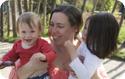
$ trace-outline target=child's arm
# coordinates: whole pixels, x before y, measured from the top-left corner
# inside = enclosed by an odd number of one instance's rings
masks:
[[[14,62],[10,61],[0,61],[0,69],[2,69],[8,66],[10,66],[14,65]]]
[[[56,57],[56,53],[53,49],[52,47],[47,41],[43,40],[44,41],[40,44],[42,45],[40,52],[46,56],[41,56],[43,57],[47,60],[44,60],[48,62],[46,63],[50,63],[49,64],[53,62],[54,61]]]

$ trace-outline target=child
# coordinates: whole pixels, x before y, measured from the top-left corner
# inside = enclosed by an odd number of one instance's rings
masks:
[[[52,48],[48,43],[48,42],[43,39],[40,38],[40,34],[43,29],[41,26],[40,18],[38,16],[31,12],[26,12],[24,13],[18,18],[17,23],[17,32],[20,38],[20,39],[15,42],[12,49],[3,57],[0,63],[0,68],[3,68],[10,65],[14,65],[14,62],[19,59],[20,59],[20,64],[18,68],[19,68],[25,64],[30,60],[32,60],[32,58],[31,58],[33,54],[38,53],[37,58],[38,56],[38,61],[45,62],[48,62],[48,64],[51,64],[55,58],[56,55],[54,50]],[[41,72],[39,77],[42,77],[42,73],[43,74],[47,73],[47,69],[43,69],[45,70],[40,70]],[[34,75],[37,76],[29,79],[34,79],[38,78],[38,74]],[[26,79],[22,77],[22,78],[19,79]],[[39,63],[41,63],[39,62],[37,62]]]
[[[71,62],[70,66],[73,70],[79,79],[91,79],[98,68],[101,67],[102,63],[102,59],[106,58],[107,56],[111,55],[111,54],[117,47],[117,39],[119,32],[119,26],[115,18],[112,14],[108,13],[98,13],[100,14],[93,15],[88,18],[86,22],[82,36],[83,40],[85,40],[85,42],[82,42],[78,49],[77,50],[80,54],[80,56],[84,56],[84,60],[82,63],[79,57],[76,58],[77,54],[78,53],[74,52],[75,50],[75,49],[71,42],[69,41],[66,42],[65,45],[66,46],[73,61]],[[109,79],[105,76],[102,78],[107,79]],[[84,36],[85,34],[85,38]]]

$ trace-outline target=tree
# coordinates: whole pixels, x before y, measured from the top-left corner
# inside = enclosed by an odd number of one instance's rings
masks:
[[[19,15],[22,14],[22,0],[17,0],[18,9]]]
[[[44,34],[44,29],[46,25],[47,20],[46,22],[47,18],[46,20],[47,8],[47,0],[44,0],[44,6],[43,4],[44,10],[44,17],[43,21],[44,19],[43,23],[44,23],[43,28],[43,32]]]
[[[98,2],[98,0],[93,0],[93,5],[92,12],[93,14],[96,8],[96,6]]]
[[[3,5],[2,3],[0,10],[0,40],[3,40]]]
[[[83,3],[81,9],[83,13],[86,3],[87,0],[83,0]]]
[[[29,11],[32,11],[32,0],[29,0]]]
[[[11,4],[12,14],[12,23],[13,33],[13,37],[16,37],[17,36],[16,31],[16,12],[15,7],[16,9],[15,4],[15,0],[11,0]]]
[[[24,0],[23,4],[24,2],[24,12],[27,12],[28,10],[28,6],[27,2],[28,4],[27,0]]]

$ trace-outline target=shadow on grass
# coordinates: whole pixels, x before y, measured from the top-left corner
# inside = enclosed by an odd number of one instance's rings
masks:
[[[118,56],[112,55],[114,56],[109,57],[109,59],[120,61],[124,61],[125,63],[125,59]]]

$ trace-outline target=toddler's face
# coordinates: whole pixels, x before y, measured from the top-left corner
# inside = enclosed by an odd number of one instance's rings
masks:
[[[38,38],[39,38],[39,31],[38,27],[35,26],[31,28],[32,27],[27,26],[29,25],[25,23],[22,23],[21,25],[20,23],[19,30],[18,34],[23,43],[24,44],[28,46],[33,46]]]

